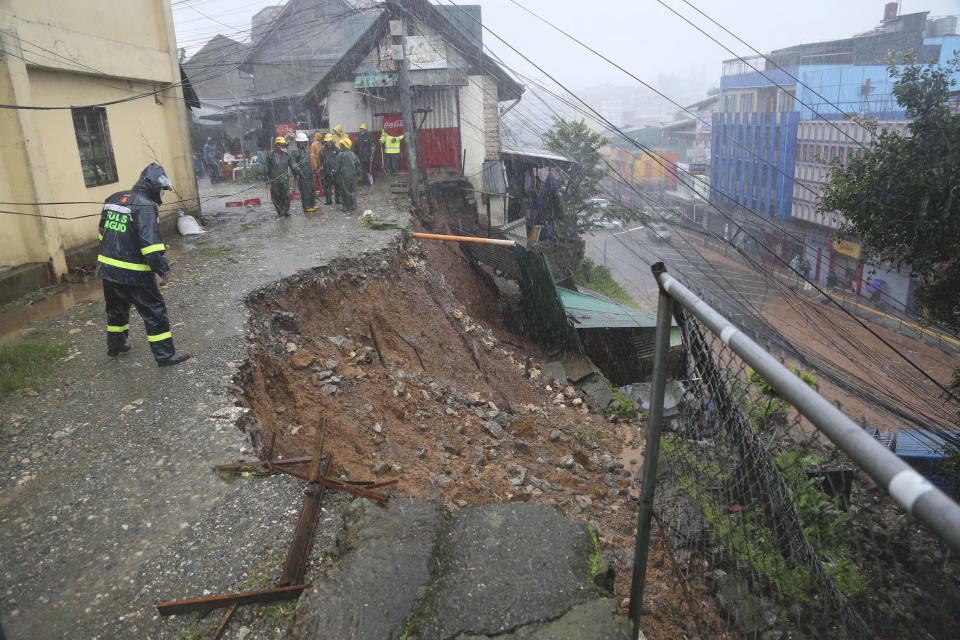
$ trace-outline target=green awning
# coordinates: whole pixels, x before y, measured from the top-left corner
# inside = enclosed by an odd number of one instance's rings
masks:
[[[656,326],[656,315],[642,312],[606,299],[561,287],[556,287],[567,314],[577,329],[590,328],[651,328]]]

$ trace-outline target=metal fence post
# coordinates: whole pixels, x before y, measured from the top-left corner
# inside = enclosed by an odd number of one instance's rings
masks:
[[[663,416],[664,395],[667,376],[673,302],[669,295],[660,287],[659,293],[653,369],[651,384],[650,406],[642,476],[642,491],[638,516],[629,612],[633,625],[634,639],[638,636],[650,539],[650,526],[652,517]],[[655,276],[666,271],[662,262],[657,262],[651,268]]]

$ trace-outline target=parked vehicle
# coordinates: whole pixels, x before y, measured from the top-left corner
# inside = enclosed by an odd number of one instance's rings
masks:
[[[616,218],[611,218],[602,213],[595,213],[590,218],[590,222],[597,227],[608,229],[619,229],[623,227],[623,222]]]
[[[657,242],[670,242],[671,238],[671,234],[669,229],[665,224],[659,223],[654,223],[647,226],[647,235],[650,240]]]
[[[589,204],[593,204],[602,209],[604,209],[608,207],[610,203],[606,198],[599,197],[595,197],[587,200],[586,202]]]

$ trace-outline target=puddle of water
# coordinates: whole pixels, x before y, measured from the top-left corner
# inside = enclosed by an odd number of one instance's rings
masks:
[[[102,297],[102,286],[100,280],[94,277],[89,277],[85,282],[65,286],[63,290],[31,304],[22,304],[0,314],[0,344],[8,343],[18,338],[20,330],[29,325],[31,321],[47,318],[63,313],[78,303]]]
[[[6,344],[20,337],[20,330],[28,326],[31,321],[44,319],[64,313],[77,304],[89,300],[102,299],[102,283],[98,278],[91,276],[81,283],[64,285],[61,290],[31,304],[22,304],[0,313],[0,344]],[[182,242],[170,246],[165,255],[170,259],[184,253],[187,249]]]

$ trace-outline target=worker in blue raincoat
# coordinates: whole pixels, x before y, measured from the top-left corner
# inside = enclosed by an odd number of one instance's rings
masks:
[[[220,181],[219,154],[217,147],[212,137],[208,137],[206,143],[203,147],[203,160],[207,169],[211,184],[215,184]]]

